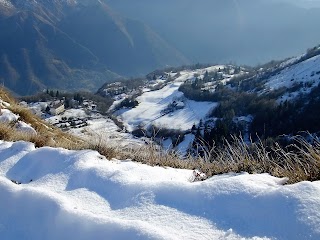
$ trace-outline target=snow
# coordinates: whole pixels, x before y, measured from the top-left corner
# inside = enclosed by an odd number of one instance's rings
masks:
[[[117,147],[138,147],[145,144],[142,140],[134,138],[131,134],[120,131],[118,127],[111,119],[100,116],[100,117],[88,121],[89,126],[81,128],[75,129],[71,129],[67,132],[74,134],[83,138],[89,140],[101,141],[108,144],[110,146]]]
[[[281,63],[279,67],[282,68],[284,68],[296,63],[298,61],[300,60],[298,59],[302,59],[300,58],[304,56],[305,55],[301,55],[294,57],[290,58],[287,60]]]
[[[236,117],[232,120],[237,123],[238,122],[240,121],[249,123],[253,121],[253,117],[252,115],[248,115],[246,116],[242,116]]]
[[[198,124],[202,118],[202,120],[206,119],[208,114],[219,104],[215,102],[198,102],[187,99],[182,92],[178,90],[181,85],[187,81],[192,83],[196,78],[203,79],[206,73],[217,72],[223,77],[220,81],[208,82],[202,90],[215,91],[217,84],[222,84],[226,85],[229,80],[234,76],[236,76],[234,67],[223,65],[215,65],[210,67],[191,70],[184,70],[174,74],[172,73],[165,73],[173,79],[160,89],[151,91],[149,87],[144,89],[142,95],[136,98],[139,104],[134,109],[126,108],[118,110],[115,114],[120,117],[126,128],[130,131],[140,128],[147,129],[151,126],[156,126],[154,127],[185,131],[190,130],[193,124]],[[232,74],[223,73],[226,68],[232,71],[233,70]],[[168,109],[174,102],[176,107],[173,109]],[[153,82],[164,81],[158,78]],[[244,74],[241,70],[239,74]]]
[[[187,134],[184,136],[184,140],[178,145],[177,150],[178,153],[183,156],[186,156],[187,152],[191,146],[195,138],[195,135],[193,134]]]
[[[30,125],[22,121],[18,121],[19,117],[19,115],[15,114],[11,111],[8,109],[2,109],[1,107],[0,118],[0,123],[4,123],[8,124],[9,123],[16,122],[14,125],[15,129],[21,132],[23,132],[30,135],[34,135],[37,134],[36,130]],[[2,107],[8,107],[11,105],[5,102],[0,99],[0,103]]]
[[[49,104],[49,102],[41,102],[29,103],[29,104],[25,102],[20,102],[20,106],[21,105],[30,109],[35,115],[40,116],[41,116],[43,111],[45,111],[45,110]]]
[[[111,119],[102,115],[98,113],[94,113],[83,109],[69,109],[59,115],[53,116],[44,119],[51,124],[57,124],[64,118],[69,119],[70,117],[73,118],[86,119],[88,126],[82,126],[75,128],[70,128],[66,131],[69,133],[90,141],[96,141],[97,143],[100,141],[106,143],[110,146],[117,147],[138,147],[144,144],[143,140],[135,139],[131,134],[121,131],[119,128]],[[61,124],[70,127],[70,123],[63,123]]]
[[[126,94],[123,94],[116,96],[114,101],[108,110],[110,112],[114,111],[115,107],[119,105],[127,96]]]
[[[312,88],[318,85],[320,81],[320,55],[319,55],[299,63],[291,65],[287,67],[276,75],[270,78],[265,85],[266,89],[268,89],[263,92],[270,91],[279,89],[283,87],[290,88],[297,84],[302,84],[301,88],[294,92],[290,93],[287,92],[279,101],[281,102],[287,100],[293,99],[301,93],[306,93],[310,92],[311,88]],[[308,86],[305,84],[308,83]]]
[[[52,124],[54,123],[58,123],[63,117],[68,118],[70,117],[75,118],[85,118],[90,116],[87,114],[86,114],[85,110],[81,109],[69,109],[60,114],[55,116],[51,116],[45,119],[48,122]]]
[[[19,121],[15,124],[15,128],[20,131],[26,133],[30,135],[34,135],[38,133],[36,131],[31,125],[21,121]]]
[[[177,129],[185,131],[190,129],[194,123],[198,124],[200,120],[205,118],[210,111],[217,106],[217,103],[211,102],[197,102],[184,98],[184,94],[178,90],[179,88],[186,80],[194,78],[194,74],[206,73],[204,69],[193,71],[184,71],[180,72],[180,76],[176,78],[173,82],[169,83],[161,89],[155,91],[145,92],[137,98],[139,105],[132,109],[127,109],[118,113],[128,130],[131,131],[140,126],[146,128],[151,125],[156,126],[160,128]],[[184,108],[175,111],[171,113],[165,114],[161,113],[174,101],[183,102]]]
[[[6,0],[0,0],[0,5],[1,5],[8,8],[13,8],[14,7],[10,1]]]
[[[203,75],[206,71],[210,72],[213,72],[219,70],[219,69],[223,69],[227,66],[225,65],[216,65],[208,67],[204,69],[203,69],[202,73]]]
[[[162,146],[165,151],[168,151],[172,149],[173,145],[172,139],[170,138],[166,138],[168,139],[163,140],[161,143]]]
[[[189,182],[194,171],[159,167],[153,167],[129,161],[107,160],[96,152],[88,150],[74,151],[45,147],[36,149],[33,144],[24,142],[0,142],[0,239],[149,239],[316,239],[320,237],[320,182],[303,182],[292,185],[283,185],[287,180],[273,177],[267,174],[251,175],[246,173],[215,176],[201,182]],[[14,184],[11,179],[21,183],[20,185]]]
[[[0,123],[9,123],[18,120],[19,116],[13,113],[8,109],[6,108],[10,107],[10,104],[4,101],[0,98]]]
[[[2,109],[1,112],[2,114],[0,116],[0,123],[9,123],[15,121],[17,121],[19,117],[19,116],[11,112],[10,110],[6,109]]]

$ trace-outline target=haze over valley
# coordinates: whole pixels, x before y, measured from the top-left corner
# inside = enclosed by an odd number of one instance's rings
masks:
[[[320,1],[316,0],[0,0],[0,239],[8,240],[105,239],[164,240],[320,240]]]

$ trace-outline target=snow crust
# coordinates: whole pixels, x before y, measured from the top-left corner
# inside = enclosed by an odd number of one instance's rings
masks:
[[[0,239],[205,239],[320,239],[320,182],[303,182],[292,185],[283,185],[287,180],[273,177],[267,174],[253,175],[245,174],[227,174],[213,177],[203,182],[189,182],[193,171],[159,167],[153,167],[129,161],[107,160],[96,152],[91,150],[75,151],[45,147],[36,149],[33,144],[24,142],[0,142]],[[21,183],[16,185],[11,180]]]

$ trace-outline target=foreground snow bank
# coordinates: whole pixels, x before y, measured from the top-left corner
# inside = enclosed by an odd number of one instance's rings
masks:
[[[285,180],[272,177],[268,175],[229,174],[213,177],[203,182],[190,183],[189,179],[193,171],[158,167],[152,167],[129,161],[107,160],[94,151],[69,151],[64,149],[42,148],[36,149],[33,144],[22,142],[12,143],[0,141],[0,239],[156,239],[320,239],[320,182],[303,182],[295,185],[283,186]],[[21,183],[16,185],[11,180]]]

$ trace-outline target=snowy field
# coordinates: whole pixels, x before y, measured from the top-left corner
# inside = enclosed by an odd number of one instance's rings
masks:
[[[77,128],[70,128],[67,132],[71,134],[75,135],[84,139],[90,140],[101,141],[114,147],[133,147],[140,146],[145,143],[141,140],[134,138],[131,134],[120,131],[117,125],[109,118],[102,115],[98,113],[92,113],[89,115],[82,109],[68,109],[63,113],[59,115],[50,117],[44,120],[52,124],[57,123],[64,118],[74,117],[75,118],[90,118],[92,119],[87,121],[88,125],[83,127]]]
[[[89,120],[88,123],[90,125],[82,128],[74,129],[70,129],[68,132],[75,135],[85,139],[90,140],[94,139],[97,141],[101,141],[110,146],[117,147],[138,147],[146,143],[140,139],[133,137],[132,134],[127,133],[120,131],[118,127],[111,119],[100,116],[96,119]]]
[[[139,126],[145,128],[151,125],[156,126],[159,128],[176,129],[185,131],[191,129],[193,124],[199,124],[200,119],[204,119],[211,110],[217,106],[217,103],[209,102],[197,102],[184,98],[184,94],[177,89],[187,80],[194,78],[194,74],[197,74],[203,77],[206,69],[200,69],[202,70],[190,71],[184,71],[180,72],[180,76],[176,78],[173,82],[169,83],[164,87],[162,89],[143,93],[137,100],[139,102],[138,106],[132,109],[128,109],[120,111],[120,116],[128,130],[131,131]],[[162,111],[166,109],[172,101],[181,101],[184,105],[184,109],[179,109],[171,113],[163,115]],[[219,67],[219,66],[208,68],[210,71]]]
[[[242,174],[227,174],[213,177],[203,182],[189,182],[193,171],[158,167],[153,167],[129,161],[107,160],[96,152],[88,150],[74,151],[46,147],[36,149],[33,144],[24,142],[0,142],[0,239],[7,239],[128,239],[281,239],[299,240],[304,239],[320,239],[320,182],[303,182],[292,185],[283,185],[287,179],[278,179],[265,174],[256,175]],[[12,179],[21,184],[12,183]]]

